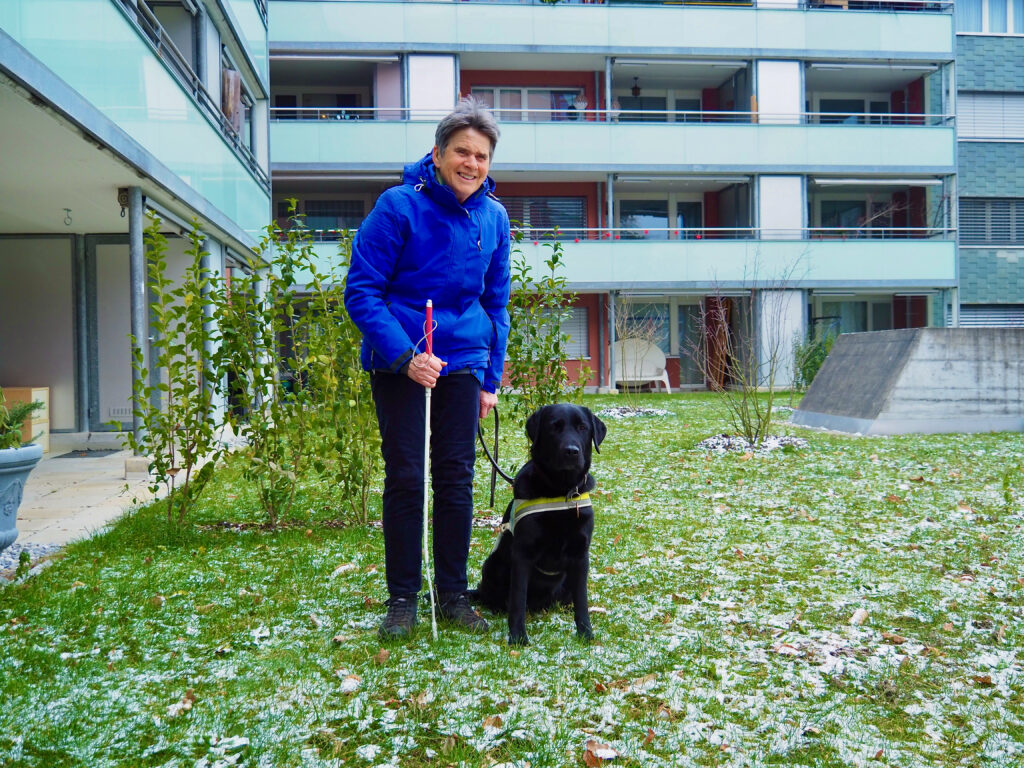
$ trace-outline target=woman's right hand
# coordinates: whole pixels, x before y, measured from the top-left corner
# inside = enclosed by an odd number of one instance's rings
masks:
[[[434,387],[442,369],[448,363],[435,356],[422,353],[414,356],[407,367],[406,374],[410,379],[424,387],[430,388]]]

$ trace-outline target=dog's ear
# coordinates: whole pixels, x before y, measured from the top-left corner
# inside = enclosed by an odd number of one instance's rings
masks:
[[[599,446],[606,436],[607,428],[603,421],[592,412],[587,409],[591,421],[592,435],[595,451],[600,453]]]
[[[527,420],[525,428],[528,437],[531,443],[535,443],[539,434],[542,416],[541,415],[545,407],[543,407],[533,412]]]

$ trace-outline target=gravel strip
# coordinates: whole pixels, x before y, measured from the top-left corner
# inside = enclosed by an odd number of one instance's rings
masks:
[[[760,445],[754,448],[743,436],[722,434],[710,437],[698,443],[697,448],[720,455],[730,452],[750,452],[762,455],[771,451],[784,448],[803,449],[808,447],[808,441],[802,438],[787,436],[777,436],[769,435],[764,438]]]
[[[23,550],[28,552],[33,563],[46,556],[54,553],[62,549],[61,545],[52,544],[26,543],[22,544],[16,542],[0,553],[0,572],[15,570],[18,566],[20,554]]]

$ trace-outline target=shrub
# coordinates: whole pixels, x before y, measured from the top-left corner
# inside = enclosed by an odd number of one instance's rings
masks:
[[[804,392],[810,386],[831,350],[837,337],[836,331],[829,330],[822,334],[816,333],[805,338],[799,339],[794,343],[794,363],[795,367],[794,388]]]
[[[579,402],[590,369],[584,368],[575,382],[571,381],[566,368],[569,337],[561,328],[572,313],[570,305],[577,295],[567,290],[567,280],[561,272],[564,266],[562,246],[556,228],[553,241],[546,244],[551,253],[544,263],[547,269],[541,277],[535,277],[520,245],[523,239],[522,231],[513,231],[512,266],[513,288],[509,303],[510,325],[506,368],[510,385],[502,390],[506,394],[516,392],[519,396],[511,401],[513,410],[518,416],[524,416],[544,405],[566,400]]]
[[[147,287],[151,299],[149,307],[152,357],[148,367],[137,339],[132,336],[134,378],[133,387],[133,415],[141,420],[142,434],[126,433],[126,443],[137,453],[150,456],[151,488],[155,493],[163,485],[167,490],[167,516],[170,523],[176,510],[178,522],[183,522],[212,473],[219,451],[212,408],[213,372],[206,351],[208,342],[216,343],[220,335],[204,314],[204,295],[211,286],[211,278],[204,264],[203,238],[196,223],[189,235],[190,247],[185,251],[190,260],[180,284],[175,287],[167,276],[167,241],[161,230],[162,221],[152,213],[143,239],[147,250]],[[151,370],[156,373],[156,384],[151,381]]]
[[[0,449],[19,448],[22,444],[22,428],[24,421],[30,417],[35,411],[44,407],[43,403],[38,401],[27,403],[14,403],[10,407],[6,406],[2,389],[0,389]]]

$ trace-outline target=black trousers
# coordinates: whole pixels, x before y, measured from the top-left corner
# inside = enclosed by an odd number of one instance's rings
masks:
[[[382,441],[382,453],[385,464],[385,486],[383,496],[383,524],[387,588],[391,596],[415,594],[421,589],[423,524],[425,389],[402,374],[373,372],[371,376],[372,389]],[[430,460],[432,493],[434,586],[438,592],[461,592],[467,589],[467,565],[473,510],[474,443],[478,424],[480,383],[469,373],[441,376],[431,394],[431,429]]]

